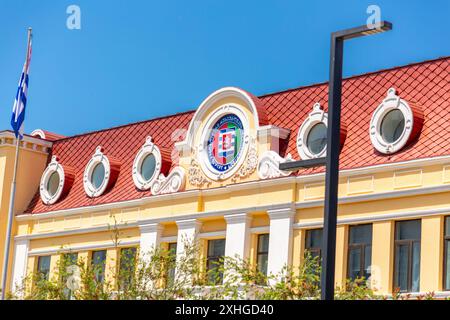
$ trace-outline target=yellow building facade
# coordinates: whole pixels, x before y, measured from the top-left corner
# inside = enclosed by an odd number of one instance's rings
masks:
[[[320,255],[324,197],[324,169],[307,169],[294,173],[278,170],[279,164],[287,161],[325,156],[326,150],[319,124],[326,126],[326,83],[258,97],[238,88],[226,87],[213,92],[192,112],[167,117],[67,138],[49,139],[43,131],[25,137],[21,144],[14,227],[8,282],[11,291],[27,275],[41,267],[45,257],[51,275],[62,252],[71,252],[90,261],[94,252],[103,251],[110,267],[118,256],[117,245],[111,238],[111,225],[120,229],[118,248],[134,247],[144,253],[159,245],[180,244],[184,238],[199,238],[207,248],[210,241],[224,239],[221,253],[226,256],[238,255],[256,264],[264,254],[264,272],[276,274],[286,265],[299,266],[306,250]],[[439,296],[446,296],[449,289],[447,261],[449,257],[447,242],[450,211],[450,132],[448,127],[449,89],[448,79],[449,57],[351,78],[344,80],[342,141],[335,276],[336,286],[342,287],[346,279],[355,275],[367,275],[374,290],[381,294],[391,294],[396,286],[405,292],[420,293],[433,291]],[[4,238],[14,155],[15,138],[11,132],[0,132],[0,178],[1,184],[0,233]],[[183,255],[183,246],[177,245],[177,255]],[[267,250],[261,250],[260,241],[266,241]],[[433,81],[420,79],[426,73]]]

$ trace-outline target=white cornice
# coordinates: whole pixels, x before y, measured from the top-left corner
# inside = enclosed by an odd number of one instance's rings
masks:
[[[339,170],[339,176],[344,177],[382,172],[405,169],[418,167],[423,166],[427,166],[441,164],[450,163],[450,155],[444,155],[446,156],[441,156],[429,158],[417,159],[393,163],[389,163],[365,167],[350,169]],[[324,180],[325,172],[320,173],[301,176],[296,176],[298,184],[299,183],[320,181]]]
[[[441,185],[428,187],[424,187],[401,190],[396,190],[384,192],[368,194],[352,196],[339,197],[338,202],[340,204],[346,204],[379,200],[385,200],[393,198],[405,197],[412,196],[433,194],[435,193],[450,192],[450,183],[445,185]],[[318,200],[314,200],[299,202],[295,204],[296,209],[302,209],[306,208],[319,207],[323,206],[324,199],[320,199]]]
[[[395,220],[406,219],[418,218],[426,216],[442,215],[446,214],[450,214],[450,207],[443,208],[431,209],[422,210],[398,212],[386,214],[379,214],[368,216],[361,217],[341,218],[337,219],[337,225],[350,224],[354,224],[369,223],[381,221]],[[303,223],[294,223],[294,229],[311,228],[319,228],[323,226],[323,221],[316,220],[318,221],[305,222]]]
[[[137,199],[110,203],[91,206],[87,206],[68,209],[46,212],[47,213],[25,214],[16,216],[16,221],[22,221],[42,219],[60,217],[85,213],[90,213],[104,211],[113,209],[117,209],[140,206],[155,202],[166,201],[200,196],[199,190],[189,190],[191,191],[180,192],[171,194],[167,194],[141,198]]]
[[[124,240],[117,244],[117,245],[111,242],[102,244],[96,244],[80,246],[68,246],[59,248],[40,250],[33,250],[29,251],[28,256],[33,256],[48,255],[58,253],[71,252],[71,251],[75,252],[82,251],[99,250],[117,247],[125,247],[130,246],[139,245],[140,240]]]
[[[23,139],[21,141],[29,143],[31,143],[47,147],[52,147],[53,143],[50,141],[45,140],[27,135],[24,135]],[[0,138],[16,139],[14,132],[7,130],[2,130],[4,131],[0,131]]]

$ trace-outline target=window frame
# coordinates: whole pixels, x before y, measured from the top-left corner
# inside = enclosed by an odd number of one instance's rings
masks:
[[[126,250],[134,250],[134,255],[133,260],[134,258],[133,265],[133,269],[131,273],[130,271],[130,275],[136,272],[136,265],[137,254],[138,252],[137,247],[121,247],[119,251],[119,261],[118,268],[119,266],[118,275],[118,282],[119,290],[123,291],[124,289],[125,291],[128,286],[132,285],[132,278],[130,279],[124,279],[128,283],[124,283],[124,280],[123,275],[121,275],[122,270],[123,270],[122,266],[124,265],[122,263],[123,259],[123,255],[122,253]]]
[[[105,279],[106,271],[107,251],[106,249],[102,249],[98,250],[95,250],[91,251],[91,265],[94,269],[97,265],[94,261],[94,254],[98,252],[105,252],[105,258],[103,262],[101,263],[103,264],[102,268],[101,281],[98,280],[99,276],[96,272],[96,270],[93,270],[95,275],[96,282],[100,283],[104,283]]]
[[[210,261],[213,260],[220,262],[220,259],[224,257],[225,255],[225,246],[223,255],[210,255],[210,242],[213,241],[224,240],[226,245],[226,239],[224,238],[218,238],[216,239],[207,239],[206,262],[206,268],[205,268],[207,280],[208,283],[212,283],[211,282],[209,278],[209,272],[214,269],[213,268],[209,268]],[[221,282],[217,283],[214,280],[213,284],[217,285],[223,283],[223,273],[219,272],[221,280]],[[218,263],[215,268],[216,268],[220,267]]]
[[[259,257],[263,255],[266,255],[268,260],[269,252],[269,246],[267,247],[267,251],[260,251],[260,245],[259,245],[261,240],[259,239],[263,236],[268,236],[270,242],[270,234],[268,233],[260,233],[262,234],[257,234],[257,238],[256,263],[256,267],[258,271],[266,275],[267,277],[268,270],[264,273],[260,270],[258,262],[259,261]]]
[[[313,256],[317,255],[319,258],[319,262],[318,262],[320,265],[322,258],[322,245],[318,247],[315,247],[307,248],[308,238],[308,232],[310,232],[320,230],[322,231],[322,242],[323,240],[323,228],[315,228],[313,229],[309,229],[305,230],[305,240],[304,253],[305,255],[306,251],[310,252]]]
[[[44,279],[44,280],[48,281],[49,279],[51,268],[51,255],[44,255],[42,256],[38,256],[36,268],[36,272],[39,274],[40,280]],[[49,258],[49,267],[45,277],[41,277],[42,273],[43,274],[40,269],[40,262],[42,258]]]
[[[373,225],[372,223],[368,223],[366,224],[350,225],[348,229],[348,233],[347,254],[347,278],[350,279],[350,267],[349,269],[350,261],[350,252],[352,248],[354,249],[358,249],[359,247],[360,253],[360,270],[359,270],[361,274],[364,274],[365,268],[364,269],[365,261],[365,255],[366,247],[370,246],[372,250],[373,230]],[[350,242],[350,236],[351,228],[365,226],[369,226],[370,224],[372,231],[372,238],[370,244],[366,243],[362,243],[352,244]]]
[[[176,242],[171,242],[167,243],[167,250],[169,255],[172,255],[172,257],[170,257],[176,261],[177,257],[177,253],[178,243]],[[176,268],[170,268],[167,270],[166,285],[172,281],[174,281],[175,280]],[[171,246],[174,246],[175,244],[175,250],[172,254],[172,250]]]
[[[420,248],[419,255],[419,286],[418,290],[420,291],[420,271],[421,267],[420,263],[421,253],[421,239],[422,235],[421,231],[422,225],[422,219],[412,219],[410,220],[405,220],[395,221],[394,230],[394,259],[393,289],[398,288],[400,293],[410,293],[416,291],[412,291],[413,280],[412,277],[413,270],[414,244],[418,243]],[[396,285],[396,280],[398,276],[397,263],[396,264],[397,256],[397,248],[403,245],[408,245],[408,259],[407,282],[407,290],[401,290],[399,286]],[[397,234],[399,231],[397,227],[397,223],[407,222],[411,221],[419,221],[420,225],[420,239],[407,239],[397,240]]]
[[[447,268],[450,267],[450,266],[447,265],[447,259],[448,250],[447,248],[450,244],[450,234],[446,236],[447,223],[450,223],[450,216],[444,216],[444,232],[443,237],[444,245],[443,243],[444,254],[443,265],[444,263],[443,270],[443,287],[442,285],[443,291],[450,291],[450,287],[446,287],[447,281]]]

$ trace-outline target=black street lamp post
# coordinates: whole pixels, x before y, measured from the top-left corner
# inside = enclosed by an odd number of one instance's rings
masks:
[[[342,72],[343,58],[343,45],[345,40],[354,38],[388,31],[392,29],[392,23],[382,20],[379,24],[372,27],[365,25],[358,27],[335,32],[331,34],[330,63],[329,98],[328,113],[327,140],[327,155],[323,158],[287,162],[279,165],[280,170],[294,171],[299,169],[326,165],[324,215],[322,269],[321,276],[321,300],[334,300],[335,264],[336,234],[338,195],[340,139],[341,119]]]

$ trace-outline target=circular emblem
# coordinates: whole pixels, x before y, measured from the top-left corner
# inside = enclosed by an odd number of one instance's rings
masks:
[[[241,120],[236,114],[227,114],[216,121],[216,123],[212,126],[207,143],[207,154],[209,162],[213,168],[219,172],[225,172],[232,168],[238,161],[243,149],[244,141],[244,128]]]

